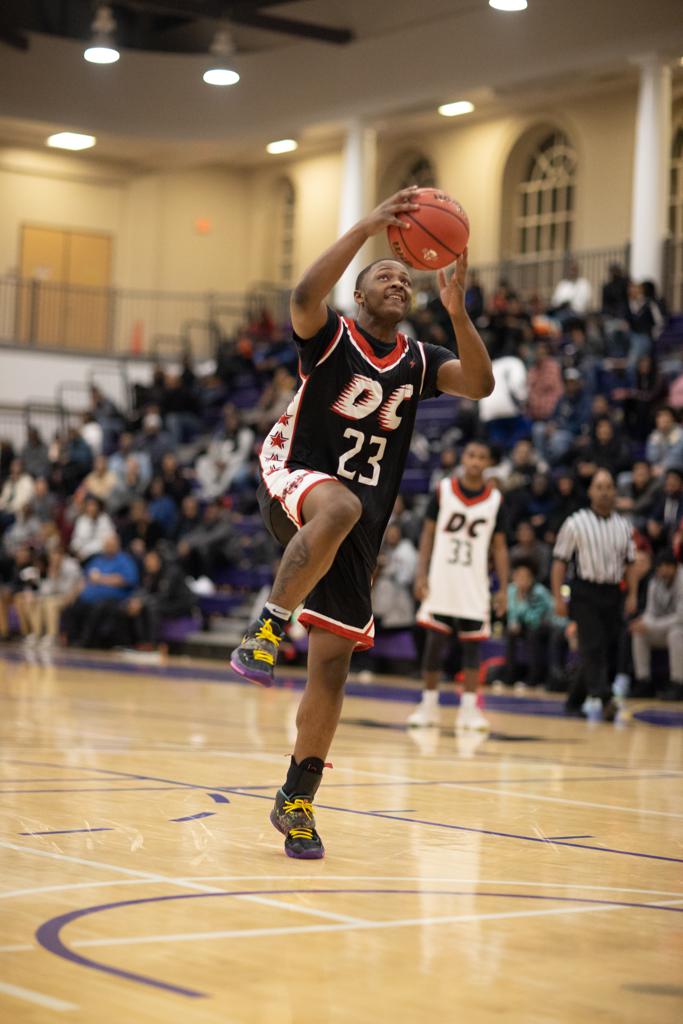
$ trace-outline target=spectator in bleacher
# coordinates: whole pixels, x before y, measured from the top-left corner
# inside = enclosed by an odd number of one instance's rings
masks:
[[[664,310],[657,297],[655,286],[650,280],[640,283],[630,282],[629,290],[627,320],[631,331],[631,343],[629,353],[629,361],[634,364],[643,355],[651,351],[652,341],[658,337],[664,326],[666,319]]]
[[[579,371],[570,367],[564,371],[564,394],[559,400],[550,419],[546,422],[535,422],[532,427],[532,435],[535,446],[544,459],[552,465],[559,465],[568,454],[575,440],[579,437],[587,422],[590,411],[590,399],[584,387]]]
[[[2,541],[5,549],[9,555],[13,555],[19,547],[26,546],[34,549],[40,546],[42,524],[35,514],[31,504],[27,504],[17,512],[14,521],[3,534]]]
[[[62,547],[55,547],[48,555],[46,574],[40,580],[38,589],[28,609],[31,633],[35,640],[40,640],[43,646],[49,648],[56,643],[60,630],[60,620],[63,609],[77,599],[82,586],[82,570],[77,560],[67,555]]]
[[[401,494],[399,494],[395,501],[390,522],[395,522],[400,526],[402,535],[407,538],[417,547],[422,527],[421,516],[413,506],[411,501]],[[436,482],[431,487],[432,490],[436,486]],[[452,470],[446,475],[451,475]]]
[[[43,477],[39,477],[35,480],[34,493],[31,503],[35,514],[41,522],[47,522],[52,521],[56,518],[59,508],[59,503],[56,495],[50,491],[48,481]]]
[[[124,427],[124,418],[114,402],[109,398],[96,386],[92,386],[90,390],[91,407],[90,411],[94,419],[102,430],[102,443],[105,454],[112,452],[116,444],[116,439]]]
[[[108,509],[112,515],[125,514],[134,500],[144,497],[148,485],[144,479],[140,464],[143,453],[137,453],[128,457],[125,468],[124,480],[119,480],[109,496]]]
[[[479,318],[483,316],[485,308],[484,293],[480,283],[478,275],[476,271],[470,271],[465,296],[465,306],[469,316],[475,324]]]
[[[3,482],[9,474],[11,463],[16,456],[13,444],[9,439],[0,439],[0,482]]]
[[[535,345],[534,360],[528,371],[527,380],[528,391],[527,404],[527,412],[533,421],[547,421],[552,415],[564,392],[564,387],[560,365],[550,354],[548,343],[540,341]]]
[[[659,487],[659,481],[654,475],[648,462],[643,459],[639,459],[634,461],[631,474],[623,474],[618,486],[618,494],[616,504],[617,510],[628,518],[639,532],[645,532],[647,519],[655,501]]]
[[[551,301],[551,314],[562,321],[566,321],[574,317],[584,318],[591,308],[592,298],[592,291],[590,283],[586,278],[580,276],[578,263],[573,259],[567,265],[565,275],[558,283],[553,293]]]
[[[675,412],[670,406],[661,406],[655,414],[655,428],[647,439],[646,452],[646,459],[655,468],[655,472],[660,471],[667,462],[671,456],[675,456],[683,444],[683,429],[678,425]]]
[[[228,492],[233,485],[248,462],[254,442],[254,432],[243,424],[238,410],[230,404],[223,409],[223,424],[211,440],[205,454],[199,457],[196,462],[195,470],[202,498],[211,500]]]
[[[201,425],[198,415],[198,404],[193,388],[186,385],[181,375],[173,373],[167,373],[165,380],[165,387],[161,402],[161,410],[166,429],[177,446],[192,440],[199,430]],[[160,465],[160,459],[155,464]]]
[[[8,477],[0,493],[0,530],[11,524],[18,513],[33,501],[35,487],[33,479],[24,469],[21,459],[15,458],[10,464]]]
[[[182,501],[180,509],[180,516],[174,532],[174,539],[177,541],[181,540],[187,534],[192,532],[200,526],[202,520],[201,511],[198,499],[193,495],[187,495]]]
[[[296,381],[292,374],[284,367],[278,367],[275,371],[271,382],[264,388],[253,414],[248,419],[260,433],[266,432],[280,416],[286,413],[288,407],[293,398],[296,387]]]
[[[646,533],[654,548],[669,547],[672,543],[673,537],[683,516],[683,467],[670,466],[665,472],[662,490],[655,499],[650,509],[646,525]]]
[[[104,434],[102,427],[95,419],[92,413],[87,412],[82,415],[82,423],[80,429],[80,434],[88,446],[90,450],[93,459],[103,452]]]
[[[119,437],[117,450],[109,458],[109,467],[118,477],[122,484],[126,477],[130,457],[134,456],[138,464],[143,487],[147,487],[151,481],[152,469],[150,456],[144,451],[135,449],[135,436],[129,432],[124,432]]]
[[[593,437],[586,444],[577,450],[575,465],[577,473],[581,481],[588,482],[599,468],[607,469],[614,479],[621,472],[630,468],[631,462],[630,445],[608,416],[601,416],[596,420]]]
[[[496,467],[494,475],[506,493],[529,487],[535,474],[539,472],[545,473],[548,468],[528,437],[523,437],[517,440],[508,456]]]
[[[120,533],[121,547],[128,551],[141,563],[146,552],[153,549],[164,536],[164,532],[160,524],[154,521],[151,515],[146,500],[142,498],[137,498],[132,502],[127,515],[121,526]]]
[[[27,432],[27,440],[20,453],[20,458],[27,473],[34,478],[46,476],[49,471],[49,465],[48,449],[37,428],[29,426]]]
[[[95,456],[93,469],[85,478],[82,485],[84,492],[98,498],[106,507],[113,492],[118,484],[118,477],[109,467],[109,463],[107,457],[101,453]]]
[[[520,520],[515,530],[515,543],[510,550],[510,558],[511,564],[525,563],[533,566],[535,578],[542,583],[546,583],[549,579],[551,559],[551,547],[544,541],[539,539],[531,523],[527,520]]]
[[[76,600],[64,609],[64,625],[69,641],[80,647],[111,646],[121,641],[117,612],[122,604],[132,593],[139,580],[139,572],[134,558],[128,553],[121,550],[119,539],[115,532],[110,532],[103,540],[100,553],[92,558],[85,569],[85,579],[84,584]]]
[[[629,309],[629,297],[628,293],[629,283],[629,277],[619,263],[614,263],[609,266],[609,278],[602,287],[602,295],[601,312],[606,318],[614,320],[626,320]]]
[[[214,570],[235,564],[239,560],[241,552],[240,538],[236,535],[229,514],[219,501],[214,500],[208,503],[201,518],[200,524],[193,529],[184,532],[177,546],[178,555],[187,574],[196,578],[204,575],[211,576]]]
[[[683,570],[672,551],[666,550],[657,557],[655,573],[649,583],[647,591],[647,601],[644,613],[630,623],[629,630],[631,634],[633,658],[636,680],[631,696],[642,697],[654,696],[655,687],[651,680],[651,653],[653,648],[666,648],[669,655],[669,682],[661,695],[664,700],[683,701]]]
[[[155,476],[152,481],[147,493],[149,514],[154,522],[158,524],[164,538],[169,538],[173,536],[177,524],[179,512],[179,505],[165,489],[164,481],[161,476]]]
[[[76,518],[70,544],[71,551],[79,560],[82,564],[103,551],[104,542],[114,531],[114,525],[110,517],[104,510],[102,502],[98,498],[91,496],[86,496],[83,505],[83,511]]]
[[[479,402],[479,419],[490,442],[507,446],[512,445],[519,437],[528,433],[529,425],[523,413],[527,396],[527,372],[524,364],[518,356],[508,355],[493,360],[492,364],[495,383],[494,391]]]
[[[236,382],[240,379],[253,381],[255,377],[255,368],[253,360],[253,343],[247,332],[241,332],[235,341],[226,341],[220,344],[217,351],[216,364],[216,373],[230,391],[234,390]]]
[[[631,372],[631,378],[623,398],[623,407],[624,421],[630,436],[638,442],[644,442],[654,425],[653,409],[664,399],[666,392],[666,381],[662,376],[652,355],[647,354],[640,357]]]
[[[41,563],[28,544],[21,544],[15,551],[11,562],[7,579],[7,584],[3,591],[2,597],[6,611],[12,603],[16,609],[21,636],[25,639],[31,636],[31,624],[29,616],[29,609],[40,583],[41,573]]]
[[[142,434],[137,438],[136,451],[146,453],[149,457],[153,470],[156,471],[160,466],[164,455],[174,449],[174,442],[172,436],[166,431],[162,429],[162,419],[157,411],[150,411],[145,414],[142,423]]]
[[[158,646],[164,619],[182,618],[191,615],[197,599],[187,585],[181,566],[173,560],[163,560],[158,551],[150,551],[145,555],[139,589],[125,602],[124,609],[129,621],[135,645],[141,648],[153,648]]]
[[[415,603],[412,591],[417,563],[417,550],[413,542],[403,535],[400,524],[394,520],[387,528],[382,546],[378,558],[376,572],[373,585],[373,609],[379,628],[386,630],[412,628],[415,620]]]
[[[535,561],[526,559],[512,562],[511,582],[508,586],[506,638],[506,661],[504,671],[504,680],[507,685],[519,684],[537,686],[545,681],[549,674],[548,653],[552,628],[555,622],[552,596],[548,588],[538,581]],[[521,665],[526,666],[523,676]]]
[[[557,533],[566,519],[585,504],[584,495],[579,488],[575,475],[571,469],[565,468],[559,470],[554,474],[555,492],[555,499],[546,520],[544,538],[550,544],[554,544]]]
[[[51,466],[50,480],[51,488],[64,496],[71,495],[91,469],[93,461],[91,450],[76,428],[70,428],[65,436],[57,434],[49,450]]]
[[[537,472],[533,476],[530,487],[505,495],[511,523],[516,526],[521,518],[529,520],[538,537],[543,537],[546,531],[548,519],[554,509],[555,497],[551,478],[548,473]]]
[[[175,452],[168,452],[163,456],[158,476],[162,479],[165,493],[179,506],[183,499],[191,490],[190,482],[179,465]]]

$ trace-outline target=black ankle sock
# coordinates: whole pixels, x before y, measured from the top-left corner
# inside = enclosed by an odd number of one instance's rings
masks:
[[[281,789],[288,796],[304,796],[313,799],[322,780],[322,776],[325,765],[321,759],[313,757],[303,759],[298,765],[292,755],[286,780]]]
[[[267,602],[264,607],[260,615],[260,620],[270,619],[276,623],[283,632],[291,619],[291,612]]]

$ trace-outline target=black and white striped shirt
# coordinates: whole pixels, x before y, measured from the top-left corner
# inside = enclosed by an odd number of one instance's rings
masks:
[[[554,558],[569,562],[575,559],[577,574],[580,579],[599,584],[620,584],[624,575],[625,566],[635,560],[635,547],[633,541],[631,524],[621,515],[614,513],[607,517],[598,515],[591,509],[582,509],[569,516],[558,533],[553,553]]]

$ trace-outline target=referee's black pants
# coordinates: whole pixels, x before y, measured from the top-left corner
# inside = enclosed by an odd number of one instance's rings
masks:
[[[574,580],[571,590],[570,615],[577,625],[579,651],[581,662],[581,674],[576,684],[569,693],[567,703],[568,709],[575,709],[581,706],[586,696],[599,697],[606,703],[611,697],[611,680],[616,670],[620,637],[623,626],[623,596],[619,585],[598,584],[582,580]]]

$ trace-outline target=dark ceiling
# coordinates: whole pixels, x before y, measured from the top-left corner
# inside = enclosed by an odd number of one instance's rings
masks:
[[[240,35],[241,27],[344,46],[354,40],[352,30],[282,16],[273,9],[286,4],[289,0],[244,0],[227,4],[221,0],[119,0],[108,4],[117,23],[116,42],[122,48],[155,52],[200,53],[207,51],[217,29],[227,27],[236,29],[235,39],[239,52],[260,47],[253,37]],[[91,35],[91,26],[98,4],[92,0],[4,0],[0,6],[0,48],[4,45],[19,49],[29,49],[31,32],[87,42]]]

